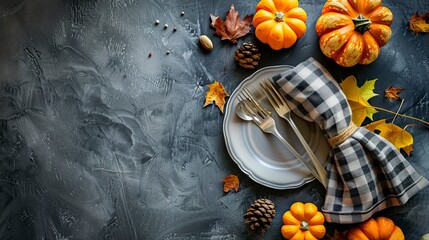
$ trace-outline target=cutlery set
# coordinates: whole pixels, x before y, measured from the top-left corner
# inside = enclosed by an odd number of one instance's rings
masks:
[[[271,114],[253,95],[250,91],[246,88],[236,96],[239,102],[235,110],[236,114],[242,119],[246,121],[252,121],[265,133],[273,134],[316,178],[326,188],[328,179],[327,178],[327,173],[321,163],[300,132],[291,116],[291,110],[281,95],[269,79],[261,81],[260,85],[262,92],[269,101],[277,114],[282,118],[288,122],[307,154],[309,159],[303,157],[280,133],[277,129],[275,121]]]

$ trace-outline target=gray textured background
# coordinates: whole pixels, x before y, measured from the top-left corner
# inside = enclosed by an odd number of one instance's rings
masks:
[[[222,82],[229,93],[253,71],[245,70],[234,64],[233,53],[237,45],[219,40],[210,26],[210,13],[224,17],[232,2],[242,17],[254,13],[257,1],[137,0],[27,0],[1,0],[0,8],[0,239],[259,239],[246,229],[241,216],[257,197],[267,197],[276,202],[278,214],[264,239],[280,239],[281,214],[295,201],[311,201],[320,207],[323,203],[324,190],[320,184],[310,183],[299,189],[279,191],[260,186],[241,173],[226,151],[222,130],[223,116],[215,106],[202,107],[207,86],[215,80]],[[405,100],[401,112],[428,120],[429,104],[428,88],[429,60],[429,34],[417,35],[408,30],[407,19],[416,12],[429,12],[429,0],[383,1],[394,13],[392,40],[382,49],[378,60],[368,66],[341,68],[321,54],[314,28],[324,1],[302,0],[299,5],[308,12],[307,34],[290,49],[275,52],[257,41],[252,32],[240,40],[256,42],[263,54],[259,68],[279,64],[295,65],[311,56],[322,62],[338,81],[354,73],[361,85],[366,80],[377,78],[376,93],[381,94],[370,103],[396,111],[400,103],[383,98],[383,90],[392,85],[406,88],[401,95]],[[407,239],[417,239],[429,230],[429,190],[425,189],[409,201],[406,206],[382,211],[383,215],[391,217],[404,231]],[[414,150],[408,161],[424,176],[429,177],[428,143],[429,139],[427,128],[415,126],[406,128],[414,135]],[[221,179],[230,174],[237,174],[241,180],[240,191],[224,194]],[[203,52],[198,45],[198,36],[205,33],[213,40],[214,50],[210,53]],[[403,126],[415,122],[399,117],[394,123]],[[380,112],[375,119],[392,116]],[[161,24],[153,25],[157,18]]]

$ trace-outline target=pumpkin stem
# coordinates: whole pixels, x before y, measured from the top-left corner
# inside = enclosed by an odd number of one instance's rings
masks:
[[[362,35],[366,30],[367,32],[370,28],[371,23],[370,19],[363,17],[362,14],[359,14],[356,18],[352,18],[352,20],[355,26],[355,31],[357,31],[361,33]]]
[[[309,224],[305,221],[301,221],[300,224],[300,228],[299,226],[300,230],[306,231],[309,230]]]
[[[283,22],[284,20],[284,16],[285,16],[283,12],[276,12],[274,16],[274,20],[278,22]]]

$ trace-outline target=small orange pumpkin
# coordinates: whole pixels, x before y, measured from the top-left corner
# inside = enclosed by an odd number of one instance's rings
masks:
[[[298,0],[261,0],[256,7],[256,12],[253,18],[253,22],[252,23],[255,28],[255,36],[262,42],[269,45],[273,50],[278,50],[291,47],[297,40],[303,36],[306,31],[306,26],[307,14],[302,8],[298,7]]]
[[[347,67],[353,66],[357,64],[368,64],[376,60],[380,51],[380,47],[384,46],[389,40],[391,36],[391,31],[390,26],[393,20],[393,14],[387,7],[381,6],[381,0],[328,0],[322,9],[322,14],[318,19],[316,25],[316,34],[320,37],[319,42],[320,47],[324,55],[335,60],[336,63],[342,66]]]
[[[404,240],[404,235],[401,229],[397,226],[394,223],[391,219],[384,217],[379,217],[375,219],[371,218],[357,226],[349,230],[347,234],[347,239],[350,240]]]
[[[318,211],[317,206],[312,203],[295,202],[295,203],[291,205],[290,210],[284,213],[282,218],[283,222],[281,229],[282,236],[287,239],[294,240],[314,240],[321,239],[325,235],[326,231],[324,224],[324,217],[322,213]]]

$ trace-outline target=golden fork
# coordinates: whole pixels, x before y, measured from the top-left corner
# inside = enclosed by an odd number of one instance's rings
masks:
[[[291,111],[289,107],[281,95],[270,80],[266,79],[260,83],[263,91],[271,104],[279,116],[286,120],[292,128],[295,134],[304,148],[313,164],[316,169],[319,176],[319,181],[323,184],[326,189],[328,180],[327,173],[325,169],[304,138],[293,120],[291,115]]]

